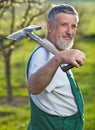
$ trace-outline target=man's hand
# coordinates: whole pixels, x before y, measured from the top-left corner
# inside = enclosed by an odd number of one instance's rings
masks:
[[[71,64],[75,67],[78,67],[83,65],[85,60],[85,55],[82,51],[75,49],[69,49],[71,50],[66,50],[59,52],[56,56],[57,60],[59,63],[60,64],[65,64],[63,63],[67,64]]]

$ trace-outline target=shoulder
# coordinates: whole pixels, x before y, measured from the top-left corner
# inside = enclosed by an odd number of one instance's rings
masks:
[[[34,50],[31,54],[28,60],[27,64],[27,68],[26,72],[27,74],[27,78],[28,78],[30,74],[34,73],[36,71],[42,66],[46,63],[48,62],[49,58],[49,52],[43,47],[41,46],[39,46],[34,49]]]
[[[38,57],[43,58],[48,58],[50,53],[49,52],[48,50],[41,46],[39,46],[35,48],[30,57],[33,58],[40,58]]]

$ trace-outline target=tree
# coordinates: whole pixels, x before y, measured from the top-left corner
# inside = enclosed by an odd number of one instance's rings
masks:
[[[10,63],[12,52],[20,46],[14,41],[6,40],[6,36],[18,30],[31,24],[31,21],[33,21],[35,17],[36,17],[42,14],[47,10],[48,6],[49,5],[45,6],[44,3],[45,3],[44,0],[18,0],[20,1],[14,0],[0,0],[0,32],[0,56],[3,56],[4,60],[5,68],[6,81],[7,91],[7,101],[10,102],[12,100],[13,96],[12,92],[11,75],[11,67]],[[5,31],[7,32],[4,32]]]

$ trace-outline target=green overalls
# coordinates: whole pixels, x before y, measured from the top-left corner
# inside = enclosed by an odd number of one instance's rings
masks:
[[[73,79],[69,73],[67,73],[67,76],[71,85],[72,91],[75,98],[75,100],[77,104],[78,108],[78,112],[75,114],[71,116],[66,117],[51,115],[43,111],[36,106],[33,102],[31,98],[30,96],[30,105],[31,113],[30,120],[27,130],[83,130],[83,126],[84,118],[83,101],[82,97],[81,92],[80,92],[78,87],[76,87],[76,84]],[[31,56],[28,63],[27,68],[27,79],[28,77],[28,73],[29,63],[32,56],[31,54]]]

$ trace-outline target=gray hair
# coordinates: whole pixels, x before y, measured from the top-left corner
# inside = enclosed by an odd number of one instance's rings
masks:
[[[63,12],[64,13],[71,14],[75,14],[77,17],[77,22],[79,22],[79,19],[78,14],[74,7],[73,7],[70,5],[64,4],[60,4],[62,5],[56,5],[53,7],[52,8],[49,13],[48,16],[48,21],[52,21],[51,22],[55,19],[56,14]]]

